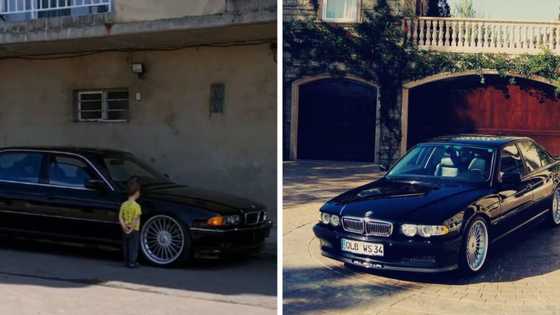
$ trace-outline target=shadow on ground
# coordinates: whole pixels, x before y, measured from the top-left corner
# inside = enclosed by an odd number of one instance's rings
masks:
[[[379,165],[370,163],[335,162],[315,161],[284,162],[284,202],[283,207],[286,208],[307,204],[314,201],[323,202],[339,194],[356,187],[375,180],[382,175]]]
[[[311,268],[288,268],[284,270],[284,314],[300,314],[305,313],[314,314],[323,311],[341,311],[354,309],[360,303],[367,302],[369,306],[373,307],[400,294],[422,287],[422,284],[417,284],[410,282],[406,283],[397,281],[371,281],[363,280],[349,269],[335,268],[331,270],[320,267]]]
[[[22,283],[34,284],[33,279],[37,279],[36,284],[44,285],[45,282],[55,287],[75,287],[97,285],[125,286],[142,290],[154,290],[167,289],[232,296],[243,295],[276,296],[276,256],[268,254],[257,255],[250,257],[237,257],[221,260],[198,260],[187,265],[170,269],[153,267],[144,265],[137,269],[127,269],[122,265],[120,248],[100,248],[66,243],[62,244],[48,241],[34,241],[22,239],[4,238],[0,242],[0,253],[3,258],[0,262],[0,282],[6,283],[7,279],[22,279]],[[51,280],[47,282],[39,280]]]

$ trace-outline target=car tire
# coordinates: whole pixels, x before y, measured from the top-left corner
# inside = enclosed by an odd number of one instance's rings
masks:
[[[459,259],[459,270],[465,274],[475,274],[481,271],[485,267],[488,255],[490,241],[487,221],[482,216],[476,216],[471,221],[464,232],[463,242]]]
[[[140,233],[140,250],[143,260],[151,265],[161,267],[172,267],[185,264],[191,260],[191,238],[188,228],[179,220],[171,216],[162,214],[150,216],[142,226]]]
[[[560,226],[560,188],[557,187],[554,191],[553,194],[551,209],[549,219],[549,224],[553,227],[555,227]]]

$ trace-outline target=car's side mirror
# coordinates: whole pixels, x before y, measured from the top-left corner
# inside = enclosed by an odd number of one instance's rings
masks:
[[[164,175],[164,177],[167,179],[172,179],[169,177],[171,176],[166,173]]]
[[[103,181],[96,179],[90,179],[86,181],[85,186],[86,188],[97,191],[104,191],[106,188],[105,184]]]
[[[512,172],[514,173],[506,173],[502,175],[502,177],[501,182],[503,186],[510,187],[518,187],[521,183],[521,174],[517,172]]]

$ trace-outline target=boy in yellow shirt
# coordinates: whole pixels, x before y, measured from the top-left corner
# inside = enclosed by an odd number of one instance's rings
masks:
[[[141,208],[137,201],[140,196],[141,190],[141,186],[137,178],[131,178],[128,183],[128,200],[124,202],[121,206],[119,214],[119,221],[123,231],[123,246],[124,260],[127,267],[131,268],[135,268],[138,266],[137,261],[139,246],[139,241],[140,219],[142,213]]]

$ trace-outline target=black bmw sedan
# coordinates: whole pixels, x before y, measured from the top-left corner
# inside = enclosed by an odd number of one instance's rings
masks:
[[[340,195],[326,203],[320,210],[320,222],[314,226],[314,233],[319,239],[323,255],[349,264],[367,268],[389,270],[421,272],[440,272],[458,269],[471,273],[479,272],[485,265],[492,244],[522,227],[546,221],[553,226],[560,225],[559,189],[559,163],[545,150],[530,138],[474,135],[460,135],[439,138],[415,146],[389,170],[383,178]]]
[[[44,238],[66,239],[103,244],[121,245],[121,230],[118,221],[119,206],[126,198],[126,182],[132,176],[138,176],[143,184],[142,196],[139,201],[143,209],[140,243],[141,253],[147,262],[161,267],[187,261],[194,256],[212,258],[235,253],[254,253],[262,248],[265,238],[269,235],[272,223],[263,205],[235,196],[198,189],[174,183],[129,153],[120,151],[82,148],[36,147],[32,148],[0,148],[0,231]]]

